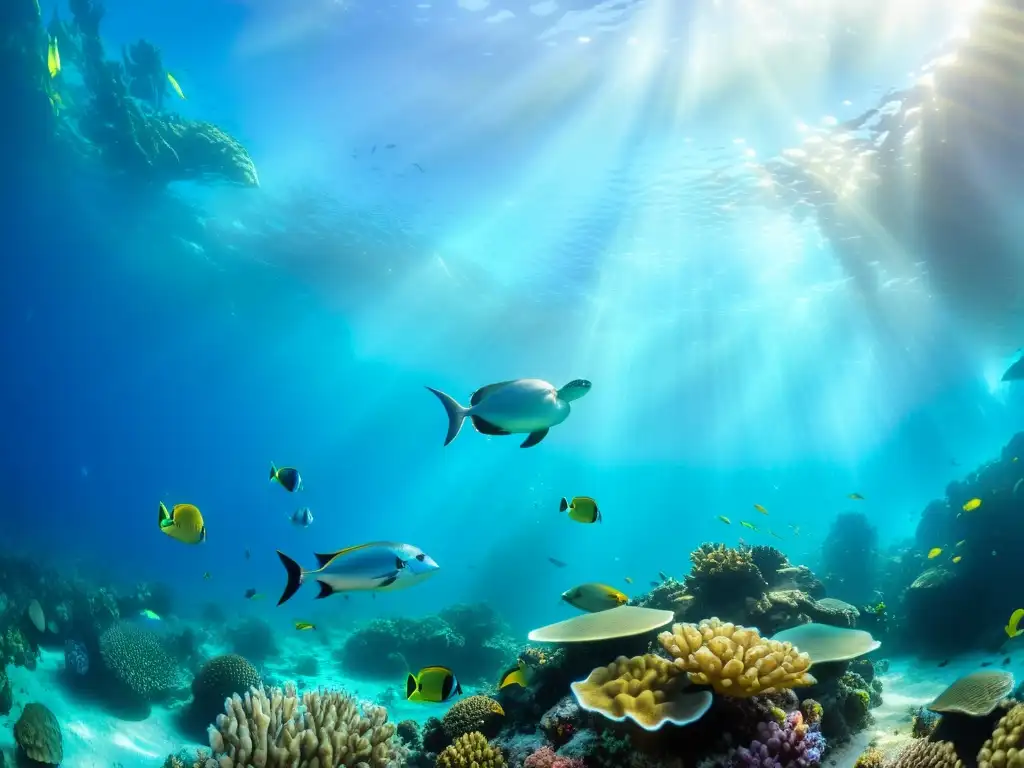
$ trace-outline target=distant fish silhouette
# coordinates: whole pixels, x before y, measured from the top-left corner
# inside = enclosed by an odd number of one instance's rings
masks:
[[[416,164],[415,162],[411,164],[416,168],[422,173],[425,173],[424,169],[417,163]]]
[[[392,143],[390,143],[385,145],[385,149],[392,149],[396,148],[396,144]]]
[[[566,567],[566,563],[557,559],[553,557],[548,557],[548,561],[557,567],[562,568]]]
[[[1024,380],[1024,356],[1022,356],[1005,371],[1001,379],[1003,382]]]

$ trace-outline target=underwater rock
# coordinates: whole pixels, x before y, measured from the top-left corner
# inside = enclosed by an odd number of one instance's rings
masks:
[[[63,759],[63,743],[60,725],[51,711],[41,704],[32,702],[26,705],[14,728],[14,735],[17,745],[28,758],[37,762],[50,765],[59,765]]]
[[[0,716],[5,716],[9,714],[13,705],[13,697],[11,685],[4,666],[0,664]]]

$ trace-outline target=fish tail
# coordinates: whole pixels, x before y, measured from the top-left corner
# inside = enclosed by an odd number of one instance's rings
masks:
[[[406,690],[406,696],[410,701],[417,690],[418,686],[416,677],[410,672],[407,677]]]
[[[269,478],[272,481],[277,479],[278,471],[274,463],[272,461],[270,465]]]
[[[566,498],[562,497],[560,502],[559,511],[563,512],[567,511],[568,507],[568,502]]]
[[[287,572],[287,582],[283,592],[277,604],[279,606],[291,598],[303,583],[303,573],[301,567],[298,563],[279,551],[276,551]]]
[[[449,420],[448,430],[444,444],[446,446],[452,442],[458,435],[462,427],[469,410],[463,407],[447,394],[431,387],[425,387],[431,392],[436,395],[441,402],[445,409]]]

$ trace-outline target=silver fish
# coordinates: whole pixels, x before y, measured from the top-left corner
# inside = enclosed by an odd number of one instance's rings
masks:
[[[290,520],[294,525],[305,528],[312,524],[314,518],[311,510],[307,507],[303,507],[290,514]]]

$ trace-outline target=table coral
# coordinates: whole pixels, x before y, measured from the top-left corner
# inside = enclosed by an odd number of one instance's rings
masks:
[[[808,671],[811,665],[811,659],[788,643],[764,639],[756,629],[741,627],[712,618],[697,624],[674,624],[671,632],[662,632],[658,638],[662,646],[674,659],[675,666],[688,673],[690,681],[698,684],[712,686],[717,693],[736,697],[746,697],[787,688],[814,685],[815,679]]]

